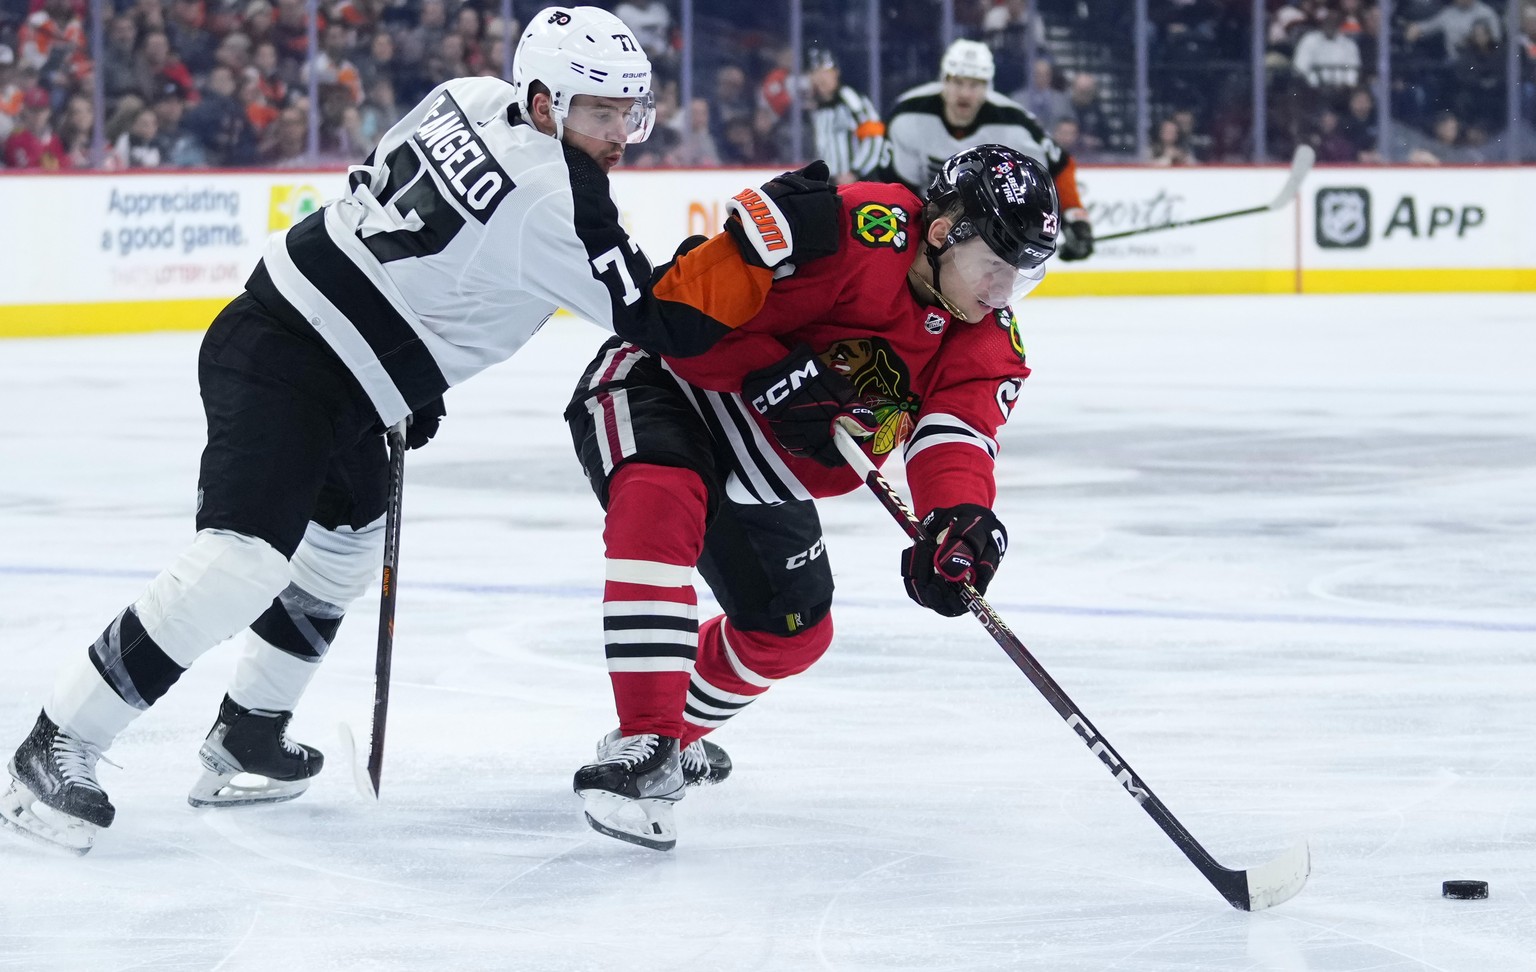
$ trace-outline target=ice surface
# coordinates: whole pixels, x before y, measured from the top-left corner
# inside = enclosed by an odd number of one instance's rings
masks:
[[[259,810],[193,811],[184,800],[236,650],[213,650],[118,741],[102,774],[119,820],[80,861],[0,838],[0,969],[33,970],[1032,970],[1536,970],[1536,320],[1529,296],[1029,300],[1024,317],[1034,375],[1004,438],[999,506],[1013,545],[988,598],[1088,716],[1203,844],[1228,867],[1255,866],[1308,835],[1314,874],[1302,895],[1264,914],[1232,911],[1116,784],[972,620],[930,617],[904,599],[895,568],[903,536],[870,496],[858,493],[823,506],[839,588],[838,642],[811,673],[782,685],[721,733],[737,775],[679,805],[680,847],[663,856],[596,835],[583,824],[569,777],[613,719],[600,646],[600,513],[576,466],[559,413],[600,332],[558,318],[516,359],[453,391],[441,436],[408,462],[391,722],[381,804],[364,803],[344,766],[332,765],[300,801]],[[189,539],[202,421],[195,384],[195,334],[0,343],[0,744],[6,753],[28,730],[55,676]],[[295,720],[295,734],[337,755],[336,723],[369,724],[375,620],[373,596],[362,599]],[[1445,878],[1488,879],[1487,901],[1443,901]]]

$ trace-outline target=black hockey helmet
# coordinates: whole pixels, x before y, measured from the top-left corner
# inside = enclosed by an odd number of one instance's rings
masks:
[[[985,144],[959,152],[944,163],[929,186],[928,201],[931,213],[941,214],[959,202],[963,213],[947,236],[945,248],[979,235],[999,258],[1022,271],[1040,267],[1055,252],[1059,230],[1059,209],[1053,178],[1041,162],[1023,153],[999,144]]]

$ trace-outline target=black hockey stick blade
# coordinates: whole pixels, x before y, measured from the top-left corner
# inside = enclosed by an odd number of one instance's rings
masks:
[[[1178,220],[1147,227],[1142,227],[1095,238],[1096,244],[1144,234],[1182,228],[1249,215],[1277,210],[1289,204],[1299,193],[1302,183],[1315,165],[1315,151],[1311,146],[1303,144],[1295,150],[1287,180],[1269,204],[1185,220]]]
[[[387,436],[390,463],[386,518],[386,535],[382,569],[380,609],[375,672],[375,688],[367,772],[373,795],[377,800],[380,787],[387,716],[394,630],[399,541],[401,527],[400,518],[403,494],[405,443],[405,421],[390,429]]]
[[[1310,853],[1305,841],[1274,860],[1253,869],[1239,870],[1221,866],[1185,828],[1086,717],[974,588],[965,584],[961,593],[968,609],[1073,731],[1193,864],[1233,907],[1247,911],[1262,910],[1291,898],[1303,888],[1310,873]],[[838,450],[913,541],[926,538],[924,528],[897,491],[886,481],[845,428],[837,427],[833,433]]]

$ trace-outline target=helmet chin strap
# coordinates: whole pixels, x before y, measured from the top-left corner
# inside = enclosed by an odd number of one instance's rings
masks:
[[[970,324],[970,318],[943,295],[940,289],[940,258],[953,244],[947,241],[942,247],[935,248],[930,245],[925,247],[925,254],[933,276],[933,282],[929,283],[916,272],[915,267],[909,268],[909,278],[921,283],[933,298],[952,316]]]

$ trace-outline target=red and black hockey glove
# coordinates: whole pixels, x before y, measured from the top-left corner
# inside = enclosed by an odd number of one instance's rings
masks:
[[[405,437],[405,445],[408,450],[416,449],[426,445],[439,429],[446,410],[443,397],[439,396],[414,411],[408,419]]]
[[[869,438],[880,428],[871,407],[863,401],[849,380],[823,362],[804,343],[776,364],[748,374],[742,384],[742,397],[766,419],[778,442],[792,455],[812,459],[829,468],[845,464],[834,443],[834,427],[840,424],[857,438]]]
[[[829,171],[825,162],[818,160],[800,169],[777,176],[758,189],[745,189],[727,203],[728,218],[724,229],[733,237],[747,262],[770,269],[802,265],[809,260],[834,254],[841,240],[840,223],[842,204],[835,187],[828,179]]]
[[[918,604],[946,617],[953,617],[966,613],[967,609],[960,595],[960,584],[969,583],[980,593],[985,592],[1007,548],[1007,531],[990,509],[974,504],[960,504],[955,506],[935,508],[922,522],[929,539],[915,543],[902,554],[901,570],[909,596]]]

